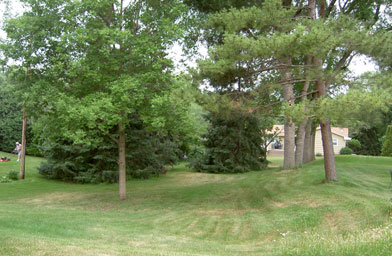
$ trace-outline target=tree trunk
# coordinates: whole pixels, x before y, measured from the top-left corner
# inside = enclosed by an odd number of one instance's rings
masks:
[[[286,169],[295,168],[295,126],[291,118],[286,118],[284,125],[284,159],[283,168]],[[292,80],[291,75],[289,68],[282,68],[283,92],[284,100],[290,104],[290,105],[294,104],[294,96],[293,87],[291,81]],[[291,58],[287,57],[282,59],[282,63],[288,66],[291,65]]]
[[[294,168],[295,166],[295,126],[293,122],[292,123],[291,119],[285,121],[284,128],[284,135],[285,133],[284,140],[284,159],[283,168],[286,169]]]
[[[320,126],[321,124],[321,130],[323,146],[324,156],[325,179],[326,182],[333,181],[338,179],[337,176],[334,151],[333,149],[332,136],[330,121],[321,121]]]
[[[315,160],[315,153],[314,147],[315,139],[315,134],[313,131],[313,123],[311,119],[308,119],[307,124],[305,129],[305,133],[304,152],[304,163],[307,163],[312,161]]]
[[[125,132],[121,121],[118,127],[118,132],[119,136],[118,141],[118,147],[119,157],[118,161],[119,169],[119,196],[121,200],[126,199],[126,139]]]
[[[296,166],[301,166],[304,162],[304,153],[305,141],[306,127],[308,122],[308,118],[306,116],[306,118],[303,122],[299,124],[298,129],[296,140],[295,162]],[[305,76],[306,82],[305,82],[301,92],[301,101],[304,102],[308,99],[307,98],[308,90],[310,86],[309,76],[307,68],[305,68]],[[312,56],[306,56],[305,64],[306,66],[311,65],[312,60]],[[305,106],[304,111],[306,111],[306,107]]]
[[[316,136],[315,129],[314,131],[312,126],[311,141],[311,147],[312,145],[311,152],[311,161],[314,161],[316,159],[315,154],[315,134]]]
[[[20,163],[20,179],[24,179],[25,177],[25,162],[26,144],[26,136],[27,120],[27,116],[25,108],[24,107],[23,115],[22,134],[22,139],[21,143],[22,145]]]
[[[337,180],[337,176],[335,159],[333,146],[332,139],[332,135],[331,128],[329,120],[321,120],[320,124],[321,126],[321,130],[323,146],[324,162],[325,174],[325,178],[326,182],[333,180]],[[316,80],[316,87],[318,98],[324,98],[326,95],[326,84],[320,76]],[[322,69],[322,60],[316,57],[314,62],[321,75]]]
[[[302,165],[304,160],[304,154],[305,140],[305,136],[306,130],[307,120],[306,120],[299,124],[296,138],[295,157],[295,163],[296,167],[298,167]]]

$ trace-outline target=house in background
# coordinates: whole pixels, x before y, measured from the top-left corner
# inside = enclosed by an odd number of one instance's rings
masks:
[[[271,134],[275,134],[275,138],[274,138],[272,143],[267,147],[267,155],[272,156],[283,156],[284,140],[284,125],[274,125],[272,131],[268,132]],[[339,154],[341,149],[346,146],[346,141],[352,140],[348,135],[348,128],[331,127],[334,152],[335,154]],[[323,148],[322,144],[321,131],[319,126],[316,130],[315,139],[315,154],[319,154],[323,155]]]

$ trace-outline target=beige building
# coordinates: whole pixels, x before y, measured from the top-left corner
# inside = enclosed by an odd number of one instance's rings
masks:
[[[268,146],[267,150],[267,154],[271,156],[274,155],[278,156],[283,155],[284,141],[284,125],[273,125],[273,130],[268,133],[272,133],[276,134],[274,141]],[[332,130],[332,137],[334,150],[335,154],[339,154],[341,149],[346,146],[346,141],[351,140],[348,135],[348,128],[332,127],[331,132]],[[316,128],[315,141],[315,154],[319,154],[323,155],[323,150],[320,127]]]

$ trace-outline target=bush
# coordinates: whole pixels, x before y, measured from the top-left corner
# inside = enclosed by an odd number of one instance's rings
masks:
[[[340,150],[340,155],[351,155],[353,153],[352,149],[348,147],[345,147]]]
[[[18,180],[19,176],[19,173],[17,171],[14,170],[10,171],[7,175],[7,177],[11,180]]]
[[[361,144],[359,140],[355,139],[353,139],[349,141],[346,144],[346,146],[350,148],[354,153],[358,154],[361,148]]]
[[[384,156],[392,156],[392,125],[389,125],[386,132],[385,139],[384,143],[383,143],[381,155]]]
[[[117,145],[109,139],[105,139],[97,148],[93,148],[87,145],[76,145],[69,141],[58,139],[58,140],[46,145],[42,147],[47,162],[42,162],[38,169],[40,174],[52,179],[60,179],[65,181],[81,183],[99,183],[104,182],[111,183],[118,182]],[[155,132],[148,131],[141,122],[133,121],[127,131],[127,138],[126,142],[127,148],[126,160],[127,166],[127,173],[134,178],[148,179],[152,173],[158,175],[165,169],[165,165],[174,165],[182,154],[179,150],[179,144],[176,138],[159,134]]]
[[[150,172],[148,169],[143,169],[141,170],[136,170],[132,172],[131,173],[131,177],[137,179],[147,179],[149,178],[151,173]]]
[[[7,183],[12,181],[6,176],[0,176],[0,183]]]

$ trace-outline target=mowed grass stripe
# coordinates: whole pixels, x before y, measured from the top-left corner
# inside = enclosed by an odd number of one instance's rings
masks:
[[[338,156],[337,163],[340,181],[324,185],[323,161],[319,160],[294,170],[281,170],[277,168],[242,174],[226,175],[197,173],[190,170],[182,163],[166,175],[148,180],[128,180],[128,200],[118,201],[117,184],[83,185],[47,180],[39,176],[35,168],[40,163],[41,158],[28,158],[26,180],[0,184],[0,255],[245,255],[358,255],[375,250],[380,255],[390,255],[391,243],[388,228],[391,222],[390,215],[391,205],[389,201],[392,192],[388,188],[390,180],[388,171],[392,165],[392,159],[380,157]],[[9,170],[18,166],[15,161],[0,166],[0,175],[6,174]]]

